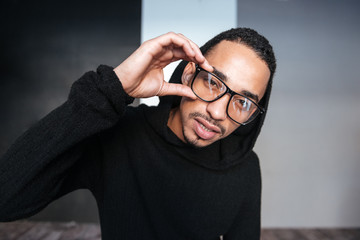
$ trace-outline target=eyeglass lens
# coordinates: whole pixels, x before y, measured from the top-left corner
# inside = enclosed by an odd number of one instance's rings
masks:
[[[195,94],[200,98],[205,101],[213,101],[223,96],[227,91],[227,87],[221,80],[209,73],[203,70],[200,70],[194,79],[192,84],[192,88]],[[259,111],[256,105],[252,103],[249,99],[241,95],[235,94],[230,98],[227,108],[227,112],[228,116],[238,123],[242,124],[250,122],[251,120],[255,118]]]

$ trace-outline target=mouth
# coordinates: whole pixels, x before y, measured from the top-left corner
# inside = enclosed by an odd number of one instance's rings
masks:
[[[222,133],[221,129],[217,126],[209,122],[201,117],[195,117],[194,120],[195,120],[194,125],[195,132],[199,138],[200,138],[204,140],[209,140],[213,138],[217,135],[221,135]]]

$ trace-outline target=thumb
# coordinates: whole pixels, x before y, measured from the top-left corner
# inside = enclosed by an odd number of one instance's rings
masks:
[[[159,96],[174,95],[182,96],[192,98],[190,99],[194,99],[198,98],[196,96],[191,89],[191,88],[185,85],[181,84],[172,83],[164,82],[164,83],[161,89],[157,95]]]

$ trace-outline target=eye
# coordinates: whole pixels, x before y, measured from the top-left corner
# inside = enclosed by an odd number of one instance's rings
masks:
[[[216,87],[218,86],[218,84],[215,80],[211,78],[211,79],[208,80],[210,85]]]
[[[247,100],[249,99],[243,98],[236,98],[235,100],[234,98],[234,103],[238,109],[241,109],[241,111],[249,111],[251,107],[251,101]]]
[[[205,71],[200,71],[196,78],[199,80],[201,80],[202,85],[197,85],[197,87],[195,88],[199,89],[200,87],[212,94],[220,94],[226,91],[226,86],[218,79],[210,73]]]
[[[207,84],[209,88],[216,89],[221,89],[222,87],[222,86],[221,82],[220,82],[212,76],[209,73],[206,79],[203,80],[206,81]]]
[[[242,108],[246,108],[247,104],[248,105],[246,100],[244,99],[238,99],[237,101],[240,107],[241,105]]]

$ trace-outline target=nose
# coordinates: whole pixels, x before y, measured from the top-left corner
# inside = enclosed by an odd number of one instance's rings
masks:
[[[227,117],[226,111],[227,105],[230,97],[227,93],[226,95],[215,101],[207,104],[207,111],[214,120],[225,120]]]

